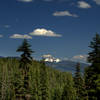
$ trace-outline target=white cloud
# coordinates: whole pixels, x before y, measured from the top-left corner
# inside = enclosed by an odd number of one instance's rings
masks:
[[[87,60],[88,55],[75,55],[77,56],[73,56],[71,60],[79,62],[78,61],[84,62],[88,61]]]
[[[18,0],[16,1],[23,2],[32,2],[34,0]]]
[[[90,8],[91,8],[91,5],[84,1],[78,1],[78,7],[81,8],[85,9]]]
[[[37,36],[42,36],[55,37],[61,37],[63,35],[57,34],[54,32],[50,30],[48,30],[41,28],[43,29],[35,29],[33,32],[29,33],[30,35]]]
[[[78,15],[70,13],[69,11],[57,11],[53,13],[53,16],[69,16],[74,17],[78,17]]]
[[[4,35],[0,35],[0,38],[4,37],[2,36]]]
[[[17,38],[22,39],[32,39],[32,37],[28,35],[15,34],[11,35],[13,36],[10,36],[10,38],[19,39]]]
[[[100,5],[100,0],[92,0],[96,2],[96,4]]]

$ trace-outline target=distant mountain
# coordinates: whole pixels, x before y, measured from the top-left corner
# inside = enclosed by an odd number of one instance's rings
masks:
[[[45,55],[43,55],[42,58],[43,58],[45,62],[53,62],[57,63],[61,61],[59,58],[56,58],[49,54]]]
[[[2,56],[0,56],[0,58],[5,58]]]
[[[0,58],[4,58],[15,59],[13,58],[18,59],[21,57],[15,56],[10,56],[6,57],[0,56]]]
[[[21,57],[15,56],[9,56],[5,58],[15,59],[13,58],[18,59]]]
[[[52,67],[53,68],[57,69],[61,71],[65,71],[75,73],[76,67],[77,62],[66,60],[64,60],[57,63],[58,62],[46,62],[47,65]],[[80,63],[81,69],[82,74],[83,73],[85,68],[90,64],[82,63]]]
[[[45,55],[46,57],[45,56],[45,61],[46,65],[55,69],[66,72],[66,71],[69,72],[75,73],[76,67],[77,62],[69,60],[61,60],[57,58],[55,58],[49,55]],[[83,73],[85,68],[90,64],[82,63],[80,63],[81,69],[82,74]],[[20,59],[20,57],[4,57],[0,56],[0,58],[7,58],[14,59],[12,58]]]

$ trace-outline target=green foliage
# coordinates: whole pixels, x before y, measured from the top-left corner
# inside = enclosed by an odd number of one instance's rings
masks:
[[[65,84],[70,83],[72,80],[72,75],[70,73],[66,72],[62,72],[58,71],[46,66],[45,64],[40,62],[34,61],[32,61],[31,65],[29,65],[30,70],[29,71],[28,73],[29,77],[28,84],[29,82],[29,88],[27,90],[23,87],[24,85],[24,78],[21,71],[20,70],[19,66],[20,64],[19,60],[15,59],[11,59],[3,58],[5,59],[0,59],[0,100],[25,100],[24,96],[25,96],[26,93],[27,98],[31,98],[28,100],[54,100],[54,98],[58,98],[56,99],[61,100],[62,95]],[[74,88],[72,87],[74,86],[68,85],[68,89],[71,86],[71,90]],[[71,95],[70,93],[74,93],[69,91],[68,93]]]
[[[87,100],[87,92],[85,88],[85,86],[84,77],[83,79],[80,71],[80,63],[77,63],[76,68],[76,72],[74,78],[74,82],[75,84],[74,85],[76,89],[77,96],[77,100]]]
[[[74,82],[72,76],[69,76],[68,79],[69,80],[67,80],[62,93],[62,97],[61,100],[76,100],[76,91],[74,87]]]
[[[61,89],[59,88],[55,88],[54,93],[53,100],[61,100],[61,94],[62,96],[61,92]]]
[[[92,50],[89,54],[88,61],[92,63],[100,63],[100,35],[98,34],[97,33],[91,42],[90,41],[90,46],[89,46]]]
[[[88,93],[89,100],[99,100],[100,98],[99,93],[100,95],[100,35],[99,34],[95,34],[97,35],[93,38],[93,40],[90,44],[90,46],[89,46],[92,50],[89,54],[88,61],[92,63],[89,67],[85,69],[85,78],[86,86]]]
[[[17,52],[23,52],[21,55],[20,64],[20,68],[24,69],[24,70],[28,71],[29,69],[27,64],[31,64],[32,59],[31,55],[33,52],[30,48],[31,46],[25,38],[22,44],[17,50]]]
[[[45,66],[45,64],[42,60],[41,64],[41,68],[40,73],[41,77],[40,81],[41,87],[40,86],[41,90],[41,94],[42,100],[50,100],[49,88],[49,84],[48,80],[49,80],[47,69]]]
[[[100,35],[96,34],[96,35],[90,45],[90,46],[92,49],[92,50],[89,54],[88,61],[92,63],[90,66],[85,69],[85,72],[84,77],[81,75],[80,70],[80,64],[77,64],[76,68],[76,72],[74,78],[71,73],[65,72],[61,72],[50,67],[46,66],[46,64],[42,61],[39,62],[39,61],[32,60],[31,54],[34,52],[29,48],[31,47],[27,41],[28,40],[24,40],[22,44],[17,50],[17,52],[22,52],[20,60],[19,59],[9,58],[4,58],[0,59],[0,100],[100,100],[100,95],[99,97],[100,91]],[[85,81],[84,79],[85,77]],[[87,94],[88,92],[88,96]]]
[[[31,54],[34,52],[29,48],[31,47],[27,40],[25,38],[22,44],[17,50],[17,52],[23,52],[21,55],[20,63],[19,67],[21,70],[21,79],[23,80],[21,86],[19,86],[19,87],[16,91],[17,94],[22,94],[22,96],[18,97],[18,96],[16,97],[26,99],[27,97],[25,96],[29,95],[29,90],[28,92],[29,88],[29,71],[30,69],[29,64],[33,63],[32,62],[32,59]],[[20,89],[20,93],[19,91]]]

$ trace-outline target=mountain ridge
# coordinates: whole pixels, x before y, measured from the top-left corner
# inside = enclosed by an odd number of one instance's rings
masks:
[[[70,72],[75,73],[76,68],[76,64],[79,63],[80,63],[80,69],[83,74],[85,68],[90,65],[88,63],[78,62],[67,60],[63,60],[59,62],[45,62],[47,66],[51,67],[58,70],[66,72]]]

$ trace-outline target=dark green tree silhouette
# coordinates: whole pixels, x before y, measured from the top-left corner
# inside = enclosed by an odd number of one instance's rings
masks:
[[[77,100],[87,100],[88,96],[87,98],[87,92],[85,88],[85,83],[80,71],[80,63],[77,63],[76,66],[76,70],[74,78],[74,82],[76,90],[77,96]]]
[[[30,67],[29,69],[30,66],[28,66],[32,63],[32,59],[31,55],[33,52],[30,48],[31,46],[25,38],[21,46],[19,46],[19,49],[18,47],[17,52],[22,52],[20,60],[20,64],[19,67],[22,73],[23,85],[23,90],[24,96],[23,97],[23,98],[27,98],[25,97],[26,95],[25,94],[29,94],[26,92],[30,92],[28,91],[29,89],[29,71]],[[21,88],[22,88],[22,87],[21,86]]]
[[[97,33],[91,42],[89,47],[93,50],[89,53],[88,61],[92,64],[87,68],[86,67],[85,74],[85,79],[88,92],[89,100],[100,100],[100,95],[99,97],[100,91],[100,35],[98,34]]]
[[[88,62],[89,62],[93,64],[94,63],[100,63],[100,35],[98,34],[97,33],[91,42],[90,41],[90,46],[89,47],[93,50],[89,53]]]
[[[35,52],[30,49],[31,46],[25,38],[21,46],[19,46],[19,49],[18,47],[17,52],[23,52],[21,55],[20,64],[20,68],[24,70],[25,71],[29,71],[29,70],[28,64],[31,64],[32,60],[31,54]]]

